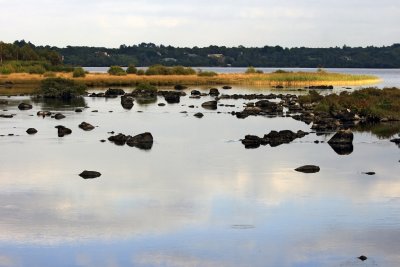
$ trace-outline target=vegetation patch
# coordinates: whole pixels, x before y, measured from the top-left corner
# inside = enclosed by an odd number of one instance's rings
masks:
[[[75,68],[74,69],[73,74],[73,78],[85,77],[86,75],[86,74],[85,70],[81,67],[77,67]]]
[[[43,95],[43,97],[48,98],[53,98],[70,99],[85,94],[86,90],[86,85],[70,79],[58,78],[48,78],[43,80],[40,87],[39,94]]]
[[[147,75],[195,75],[196,71],[192,68],[188,67],[178,66],[169,67],[161,65],[153,65],[148,68],[145,73]]]
[[[111,66],[108,70],[108,74],[115,76],[123,76],[127,75],[126,71],[121,67],[119,66]]]
[[[300,96],[299,99],[300,103],[305,104],[314,104],[314,111],[333,112],[339,112],[347,109],[355,113],[368,118],[373,121],[374,120],[378,121],[383,119],[392,120],[400,120],[400,90],[396,88],[387,88],[383,89],[371,88],[367,88],[358,90],[351,93],[343,92],[338,95],[334,94],[323,96],[318,95],[316,92],[311,91],[308,96]]]

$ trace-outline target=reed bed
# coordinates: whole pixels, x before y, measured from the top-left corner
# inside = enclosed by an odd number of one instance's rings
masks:
[[[73,78],[71,73],[56,73],[55,76],[58,77],[74,79],[82,82],[89,86],[134,86],[143,82],[161,86],[167,86],[179,84],[192,85],[222,85],[226,84],[237,85],[254,85],[277,86],[291,87],[300,86],[327,85],[341,86],[362,85],[373,84],[379,82],[379,78],[368,75],[356,75],[335,73],[315,72],[290,72],[286,73],[247,74],[233,73],[235,74],[220,74],[212,77],[193,75],[151,75],[153,76],[129,74],[124,76],[114,76],[102,73],[90,73],[81,78]],[[17,84],[39,84],[41,80],[46,78],[44,75],[20,73],[5,75],[0,75],[0,84],[4,84],[7,81]]]

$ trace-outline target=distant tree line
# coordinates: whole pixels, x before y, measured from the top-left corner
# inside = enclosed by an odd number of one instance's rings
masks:
[[[248,47],[241,46],[235,47],[216,46],[187,48],[159,45],[151,43],[144,43],[130,46],[122,45],[118,48],[71,46],[64,48],[45,46],[36,46],[23,40],[8,44],[0,42],[0,60],[45,60],[54,65],[63,64],[78,66],[102,66],[107,67],[116,65],[123,66],[128,66],[132,64],[136,66],[149,66],[159,64],[167,66],[174,66],[178,65],[192,67],[210,66],[255,67],[295,67],[330,68],[400,68],[400,44],[394,44],[390,46],[376,47],[372,46],[364,47],[351,47],[347,46],[326,48],[308,48],[304,47],[286,48],[280,46]]]
[[[47,61],[53,65],[58,65],[62,63],[62,56],[53,48],[49,46],[36,46],[30,42],[26,42],[23,40],[21,41],[16,41],[13,43],[5,43],[0,40],[0,65],[7,61]]]
[[[123,45],[113,49],[101,47],[69,47],[55,49],[65,58],[64,62],[68,64],[86,66],[107,66],[116,65],[127,66],[131,64],[138,66],[148,66],[158,64],[169,66],[174,66],[178,65],[196,67],[204,66],[261,67],[292,67],[329,68],[400,68],[400,44],[395,44],[391,46],[377,47],[347,47],[349,46],[326,48],[285,48],[278,46],[266,46],[259,48],[247,48],[242,46],[234,47],[217,46],[185,48],[151,44],[153,43],[142,43],[138,45],[127,46]]]

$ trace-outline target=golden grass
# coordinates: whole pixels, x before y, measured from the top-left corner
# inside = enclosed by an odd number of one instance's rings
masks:
[[[234,73],[232,74],[222,74],[212,77],[205,77],[194,75],[154,75],[152,76],[129,74],[125,76],[114,76],[104,73],[91,73],[82,78],[73,78],[71,73],[56,73],[57,77],[68,78],[83,82],[89,86],[133,86],[145,82],[150,83],[154,85],[165,86],[180,84],[191,85],[222,85],[226,84],[235,85],[254,85],[294,87],[299,86],[325,85],[344,86],[374,84],[380,81],[374,76],[331,73],[303,72],[290,72],[288,73],[245,74]],[[41,80],[46,78],[42,75],[37,74],[16,73],[7,75],[0,75],[0,85],[6,81],[10,81],[14,84],[18,85],[31,84],[39,84]]]

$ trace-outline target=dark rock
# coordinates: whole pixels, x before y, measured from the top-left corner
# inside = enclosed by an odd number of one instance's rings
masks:
[[[205,102],[201,105],[204,109],[215,110],[217,109],[217,101],[208,101],[206,102]]]
[[[121,104],[124,109],[130,109],[128,110],[132,109],[133,105],[134,105],[133,101],[134,101],[133,97],[127,96],[122,96],[121,99]]]
[[[283,112],[283,107],[274,102],[271,102],[267,100],[261,100],[257,102],[256,101],[255,106],[260,108],[270,113],[275,112]]]
[[[65,117],[63,114],[59,113],[58,113],[54,115],[54,118],[58,120],[64,119]]]
[[[37,114],[37,116],[43,116],[43,117],[47,116],[51,116],[51,112],[49,111],[38,111]]]
[[[305,165],[300,167],[299,167],[295,169],[296,171],[306,173],[316,173],[320,171],[320,167],[313,165]]]
[[[101,176],[101,173],[96,171],[88,171],[86,170],[84,171],[80,174],[78,175],[85,179],[92,179],[97,178]]]
[[[226,89],[232,89],[232,87],[230,86],[225,85],[224,87],[223,85],[222,89],[228,90]]]
[[[13,118],[13,115],[9,114],[0,114],[0,118]]]
[[[38,131],[34,128],[29,128],[29,130],[28,128],[26,132],[30,135],[36,134]]]
[[[120,146],[125,145],[125,144],[130,137],[120,133],[121,134],[118,134],[114,136],[109,137],[108,140]]]
[[[398,145],[400,145],[400,138],[394,138],[396,139],[391,139],[390,142],[392,142]]]
[[[201,94],[201,92],[197,90],[192,90],[191,93],[192,96],[200,96]]]
[[[377,174],[374,172],[365,172],[362,174],[370,175],[371,176]]]
[[[164,98],[167,103],[171,104],[175,103],[179,103],[180,101],[180,96],[181,96],[179,92],[167,91],[168,92],[164,93]]]
[[[357,258],[362,261],[366,261],[368,258],[366,256],[362,255]]]
[[[329,89],[333,89],[335,88],[331,85],[316,85],[318,86],[314,86],[304,87],[307,89],[322,89],[324,90]]]
[[[179,90],[183,90],[188,88],[189,87],[179,84],[178,84],[174,86],[174,89]]]
[[[68,135],[72,133],[72,130],[68,128],[64,127],[66,126],[58,125],[60,126],[56,126],[54,127],[58,129],[58,136],[61,137],[65,137],[63,136]]]
[[[262,138],[259,137],[254,135],[247,135],[244,137],[246,138],[241,140],[242,144],[244,145],[246,149],[251,149],[258,148],[260,146],[262,142]]]
[[[342,155],[348,155],[352,153],[354,148],[352,142],[354,137],[353,133],[349,130],[339,130],[328,142],[328,143],[337,154]]]
[[[212,96],[218,96],[220,93],[218,89],[216,88],[211,88],[209,91],[209,95]]]
[[[98,113],[98,110],[93,110],[90,112],[97,113]]]
[[[79,113],[83,112],[83,110],[79,108],[75,109],[76,114],[77,113]]]
[[[202,118],[204,116],[203,113],[199,113],[201,112],[194,114],[194,116],[198,118]]]
[[[103,143],[107,141],[103,139],[99,141]]]
[[[163,103],[158,103],[158,106],[165,106],[167,104]]]
[[[90,131],[94,129],[95,127],[92,125],[88,123],[84,122],[83,122],[79,125],[79,129],[80,128],[86,131]]]
[[[32,109],[32,105],[25,103],[21,103],[18,105],[18,109],[21,110],[28,110]]]
[[[105,92],[105,96],[107,97],[123,95],[125,94],[125,91],[122,89],[110,88]]]
[[[148,150],[152,148],[153,142],[153,137],[151,133],[147,132],[134,136],[129,138],[126,143],[127,143],[127,145],[132,147],[136,147],[140,149]]]

